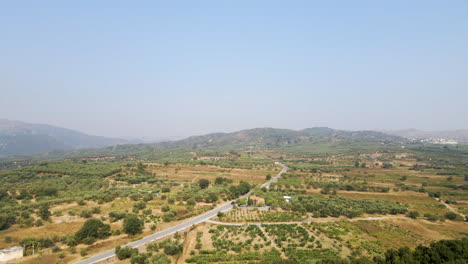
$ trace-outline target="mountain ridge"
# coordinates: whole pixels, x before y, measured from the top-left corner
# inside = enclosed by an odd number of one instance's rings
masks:
[[[85,148],[98,148],[121,144],[137,143],[129,140],[89,135],[75,130],[44,124],[35,124],[19,121],[4,119],[0,119],[0,156],[26,155],[31,154],[56,150],[69,150]]]

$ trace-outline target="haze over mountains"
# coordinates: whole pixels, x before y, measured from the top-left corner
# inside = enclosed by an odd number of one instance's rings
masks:
[[[4,119],[0,119],[0,156],[22,155],[49,151],[56,150],[68,150],[86,148],[98,148],[120,144],[138,143],[140,141],[135,141],[97,136],[88,135],[74,130],[43,124],[32,124],[19,121],[15,121]]]
[[[308,144],[325,140],[374,141],[404,141],[406,137],[412,139],[416,138],[437,137],[451,138],[462,142],[468,140],[468,131],[464,130],[440,132],[428,132],[416,130],[387,131],[383,132],[371,131],[354,131],[338,130],[325,127],[317,127],[300,130],[269,128],[257,128],[228,133],[214,133],[177,140],[154,143],[144,143],[140,140],[130,140],[88,135],[84,133],[69,129],[42,124],[32,124],[23,122],[0,119],[0,157],[10,156],[27,155],[46,152],[52,152],[75,151],[79,149],[103,149],[96,152],[107,153],[111,152],[132,153],[143,151],[185,148],[197,149],[202,148],[236,148],[250,146],[282,146]]]
[[[387,134],[394,135],[404,137],[410,139],[415,139],[436,138],[442,138],[455,140],[461,142],[468,142],[468,129],[464,129],[449,131],[424,131],[416,129],[408,129],[404,130],[400,130],[382,131]]]

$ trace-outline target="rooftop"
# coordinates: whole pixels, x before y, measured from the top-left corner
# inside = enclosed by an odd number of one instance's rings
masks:
[[[14,247],[3,249],[0,250],[0,254],[7,254],[15,251],[22,250],[23,250],[23,248],[19,246],[14,246]]]

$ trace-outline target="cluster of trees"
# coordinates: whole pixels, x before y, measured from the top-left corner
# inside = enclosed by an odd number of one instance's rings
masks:
[[[234,199],[249,192],[252,187],[248,182],[242,181],[236,186],[230,186],[228,192],[229,190],[228,197],[230,199]]]
[[[218,177],[216,178],[214,183],[217,185],[231,184],[233,181],[234,180],[230,179],[224,177]]]
[[[389,187],[381,186],[372,186],[364,184],[350,183],[322,181],[310,181],[308,182],[307,183],[307,187],[320,188],[338,190],[352,191],[369,192],[389,192],[390,188]]]
[[[468,239],[459,240],[443,240],[431,243],[429,247],[420,245],[413,251],[408,248],[401,248],[397,250],[391,249],[386,252],[384,258],[376,258],[375,261],[380,264],[414,264],[437,263],[465,263],[468,259]]]
[[[122,260],[130,258],[130,263],[133,264],[170,264],[171,262],[167,255],[161,252],[157,252],[153,253],[151,250],[146,253],[141,253],[135,248],[127,247],[129,246],[123,247],[117,246],[115,249],[116,255],[119,260]]]
[[[147,174],[141,174],[133,176],[129,176],[125,175],[119,173],[119,174],[116,175],[115,180],[119,181],[123,181],[128,183],[131,184],[140,184],[145,182],[150,183],[157,183],[161,181],[162,180],[158,179],[157,178]]]
[[[372,259],[365,257],[357,258],[351,257],[348,259],[335,259],[319,260],[316,264],[425,264],[429,263],[438,264],[448,263],[457,264],[465,264],[468,258],[468,239],[466,238],[459,240],[443,240],[431,243],[429,247],[420,245],[413,250],[406,247],[403,247],[399,249],[390,249],[382,256],[376,256]],[[297,262],[287,262],[292,264]]]
[[[226,250],[200,250],[200,254],[187,259],[186,260],[187,263],[194,263],[201,264],[217,262],[218,263],[242,263],[275,264],[285,264],[294,263],[287,260],[282,259],[280,252],[274,248],[268,250],[264,250],[263,252],[257,251],[254,252],[250,251],[245,251],[238,254],[231,254]]]
[[[279,207],[286,210],[303,213],[309,212],[314,214],[314,217],[325,217],[329,216],[336,217],[343,215],[351,218],[360,216],[364,213],[375,214],[402,214],[407,212],[408,210],[406,205],[399,203],[382,200],[356,199],[333,195],[326,197],[311,195],[306,195],[298,194],[293,196],[290,202],[286,202],[282,195],[286,195],[282,192],[274,191],[269,191],[267,192],[262,192],[262,197],[265,197],[266,203],[274,208]]]
[[[202,202],[213,203],[220,199],[234,199],[240,196],[249,192],[252,187],[249,183],[242,181],[237,185],[227,185],[228,181],[223,179],[217,179],[212,187],[208,188],[210,184],[209,180],[204,179],[200,179],[196,185],[188,186],[178,191],[175,195],[175,199],[179,201],[186,201],[188,206],[193,206],[197,202]],[[216,185],[216,182],[221,183]]]
[[[132,248],[128,246],[123,247],[117,246],[115,249],[115,253],[119,260],[122,260],[130,258],[130,264],[170,264],[171,261],[168,255],[177,255],[181,253],[183,249],[183,245],[177,240],[167,239],[159,243],[154,243],[147,246],[147,253],[140,253],[137,248]],[[164,252],[159,252],[161,248]]]
[[[104,224],[101,220],[97,219],[88,219],[83,225],[80,230],[78,230],[75,234],[75,236],[76,242],[80,243],[91,244],[97,239],[103,239],[109,237],[111,234],[111,229],[109,225],[108,224]]]
[[[59,162],[43,163],[38,165],[7,171],[0,171],[0,183],[3,184],[36,181],[41,179],[37,175],[49,174],[59,178],[65,175],[72,176],[76,178],[87,178],[92,177],[103,178],[112,175],[121,171],[120,165],[122,164],[113,162],[111,163],[87,163],[67,161],[63,161]]]
[[[331,216],[336,217],[343,215],[351,218],[360,216],[364,213],[375,214],[402,214],[408,211],[407,207],[403,204],[391,202],[383,200],[364,200],[347,198],[339,196],[331,196],[327,198],[323,198],[318,196],[313,197],[307,196],[300,196],[298,199],[291,202],[291,210],[296,211],[305,212],[305,211],[314,213],[314,217],[324,217]]]

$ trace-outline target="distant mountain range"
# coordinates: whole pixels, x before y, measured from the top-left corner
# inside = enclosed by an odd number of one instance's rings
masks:
[[[74,130],[41,124],[31,124],[23,122],[0,119],[0,157],[24,155],[41,154],[32,156],[52,157],[89,154],[114,155],[122,154],[122,155],[140,152],[173,149],[207,149],[230,150],[240,149],[248,147],[276,147],[308,145],[326,141],[344,141],[349,142],[356,141],[379,142],[404,142],[408,139],[429,138],[450,138],[461,142],[468,141],[468,130],[464,130],[437,132],[429,132],[412,129],[413,130],[387,131],[382,132],[374,131],[354,131],[338,130],[325,127],[317,127],[298,130],[267,128],[260,128],[248,129],[230,133],[215,133],[198,136],[193,136],[185,139],[153,143],[144,143],[138,140],[128,140],[88,135]]]
[[[388,134],[393,135],[404,137],[410,139],[425,139],[429,138],[444,139],[448,139],[455,140],[459,142],[468,142],[468,129],[463,130],[443,131],[425,131],[414,129],[407,129],[405,130],[383,131],[383,132]]]
[[[228,150],[235,150],[250,147],[277,147],[290,146],[320,142],[331,140],[356,141],[389,142],[396,142],[407,141],[404,138],[374,131],[353,131],[337,130],[325,127],[316,127],[297,131],[298,130],[270,128],[258,128],[250,129],[229,133],[215,133],[199,136],[193,136],[182,140],[154,143],[123,145],[105,148],[93,153],[120,154],[126,154],[149,151],[172,149],[205,149]]]
[[[88,135],[74,130],[58,127],[42,124],[32,124],[23,122],[4,119],[0,119],[0,156],[25,155],[36,153],[58,150],[71,150],[83,148],[99,148],[121,144],[139,143],[138,141],[94,136]]]

